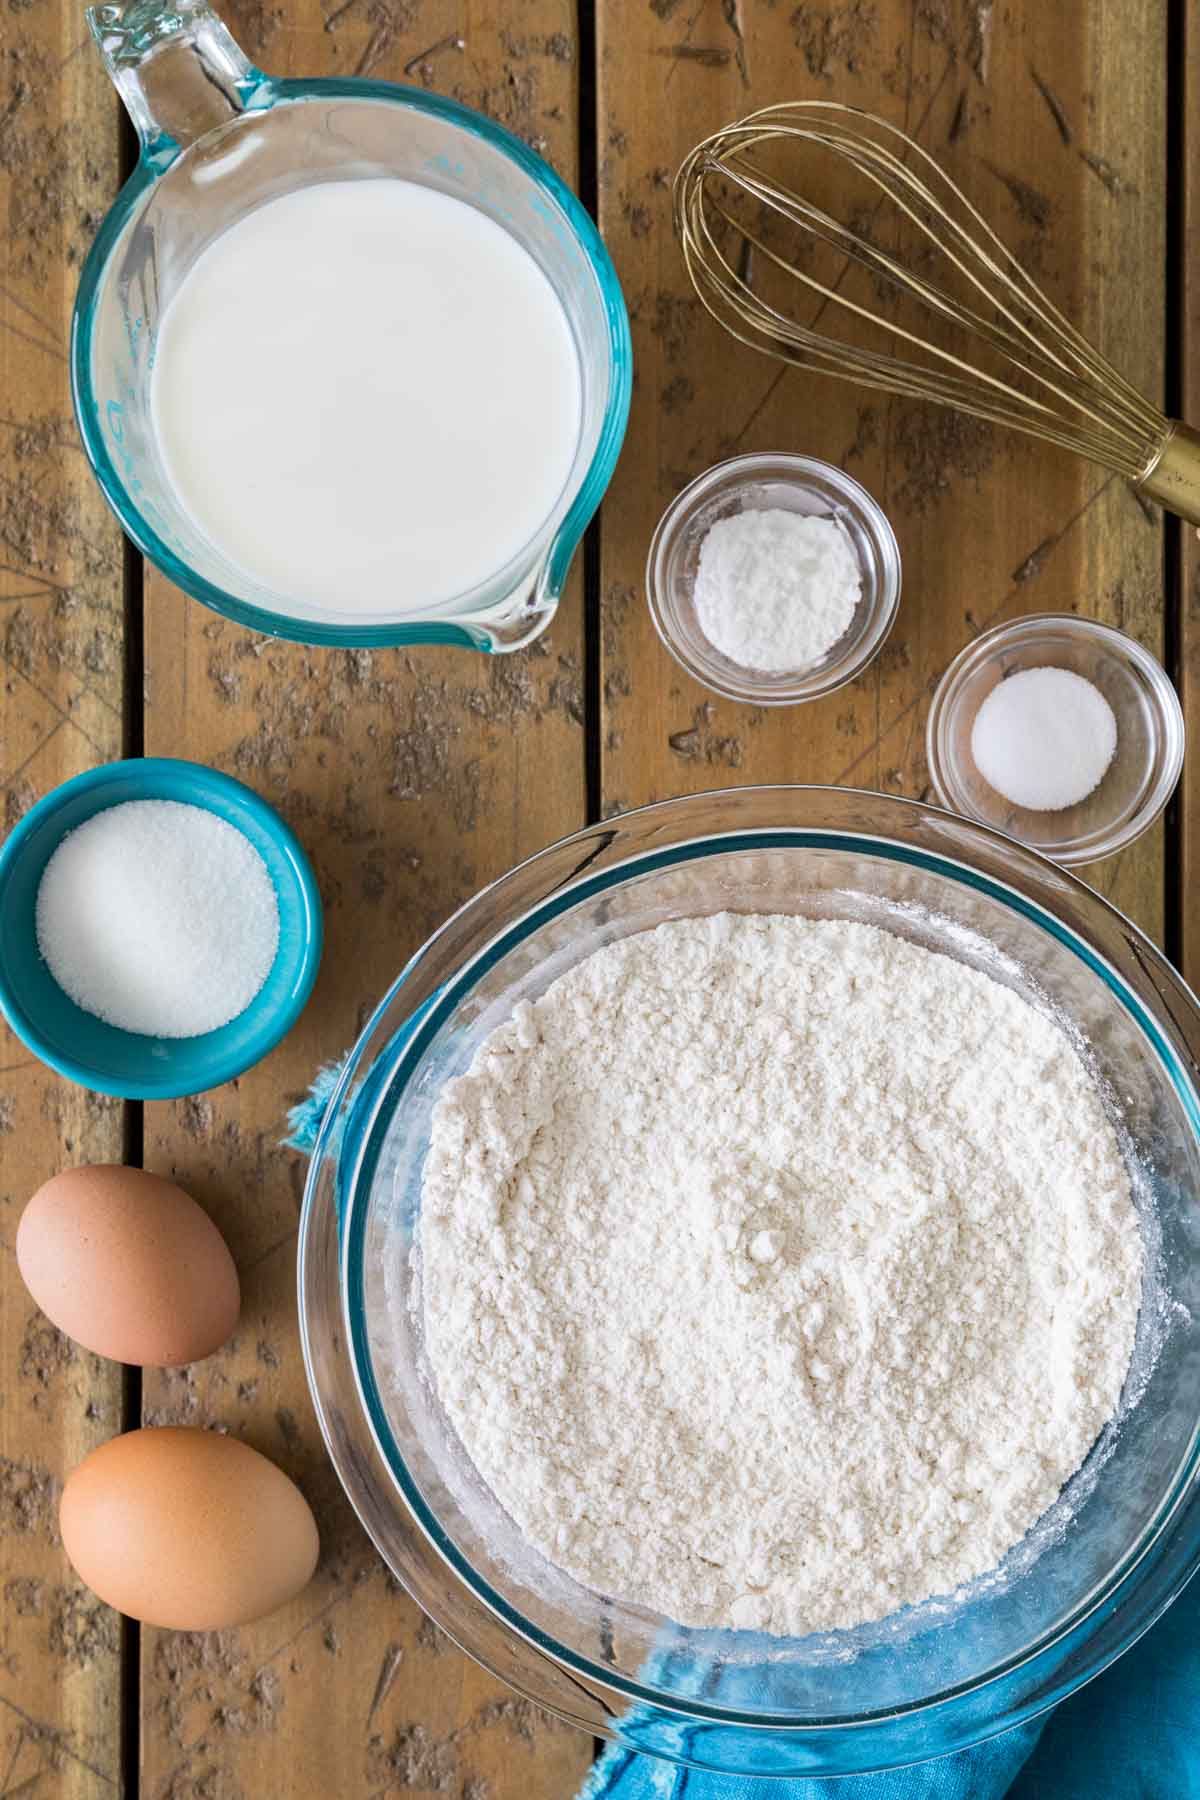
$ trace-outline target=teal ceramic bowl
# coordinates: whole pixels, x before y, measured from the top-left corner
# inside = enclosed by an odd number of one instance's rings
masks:
[[[104,765],[71,779],[46,795],[15,828],[0,851],[0,1006],[14,1032],[39,1059],[69,1079],[104,1094],[139,1100],[174,1098],[201,1092],[235,1077],[262,1059],[290,1029],[307,1001],[319,966],[323,937],[321,901],[308,859],[292,831],[268,805],[242,783],[203,765],[175,759],[136,759]],[[246,1009],[226,1026],[190,1039],[165,1039],[123,1031],[80,1009],[56,983],[38,949],[35,920],[36,899],[45,865],[65,835],[104,809],[132,800],[164,800],[204,807],[241,831],[263,858],[276,891],[280,930],[276,958],[264,985]]]

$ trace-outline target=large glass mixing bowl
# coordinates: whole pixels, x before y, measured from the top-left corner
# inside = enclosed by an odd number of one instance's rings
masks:
[[[761,788],[706,794],[653,806],[584,831],[542,852],[472,900],[416,955],[370,1022],[341,1079],[313,1156],[301,1230],[300,1304],[308,1372],[329,1451],[361,1519],[395,1574],[456,1642],[524,1694],[585,1729],[674,1761],[736,1772],[834,1774],[896,1766],[964,1747],[1052,1705],[1126,1650],[1175,1597],[1200,1560],[1197,1431],[1200,1408],[1200,1123],[1196,1086],[1200,1007],[1149,941],[1090,889],[1035,853],[984,827],[901,799],[837,789]],[[960,1592],[857,1630],[788,1640],[745,1631],[697,1631],[586,1589],[532,1551],[472,1469],[425,1376],[420,1315],[411,1306],[409,1256],[431,1108],[445,1079],[465,1069],[482,1038],[514,1005],[607,941],[669,919],[725,909],[870,920],[991,973],[1081,1034],[1121,1131],[1145,1228],[1148,1272],[1137,1347],[1121,1410],[1050,1513],[997,1571]]]

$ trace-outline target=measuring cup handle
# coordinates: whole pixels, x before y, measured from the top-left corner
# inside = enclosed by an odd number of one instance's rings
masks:
[[[269,79],[248,60],[217,14],[202,0],[137,0],[132,4],[105,4],[87,10],[88,25],[141,139],[144,156],[164,166],[192,141],[265,99]]]

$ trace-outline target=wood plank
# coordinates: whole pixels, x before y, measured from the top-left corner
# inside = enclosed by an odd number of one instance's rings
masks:
[[[143,1633],[143,1793],[149,1800],[190,1795],[527,1795],[569,1795],[592,1756],[590,1739],[540,1719],[433,1633],[386,1575],[342,1499],[308,1404],[295,1319],[295,1229],[304,1171],[300,1158],[277,1147],[284,1110],[321,1062],[340,1054],[410,953],[461,899],[530,851],[584,821],[581,600],[576,581],[550,634],[521,656],[488,660],[469,652],[331,652],[261,641],[181,597],[153,575],[146,596],[147,749],[194,757],[237,774],[283,811],[311,852],[327,908],[326,957],[313,1003],[290,1039],[261,1066],[221,1091],[146,1112],[146,1164],[175,1174],[213,1213],[234,1249],[245,1288],[242,1325],[230,1350],[182,1376],[146,1378],[145,1418],[217,1423],[254,1443],[298,1478],[318,1513],[324,1553],[316,1582],[294,1606],[256,1626],[206,1639]],[[248,53],[280,74],[356,73],[422,81],[493,113],[574,176],[576,148],[575,18],[570,0],[535,0],[514,24],[500,0],[394,9],[363,0],[323,13],[314,0],[265,9],[257,0],[227,14]]]
[[[923,731],[931,689],[955,652],[984,626],[1023,612],[1079,610],[1117,623],[1162,653],[1162,528],[1122,483],[1065,455],[921,404],[886,399],[777,365],[730,341],[698,307],[682,269],[669,215],[669,179],[689,146],[757,105],[811,96],[845,99],[907,126],[947,166],[1051,292],[1149,395],[1162,388],[1165,7],[1162,0],[1101,0],[1085,9],[983,0],[839,0],[788,8],[664,3],[600,9],[601,219],[633,310],[637,380],[629,438],[603,513],[603,794],[606,813],[658,797],[731,783],[789,781],[845,783],[918,796],[929,793]],[[906,593],[885,651],[858,682],[823,701],[769,712],[721,700],[685,677],[658,642],[643,599],[645,550],[660,510],[689,478],[725,456],[752,449],[806,451],[847,468],[874,493],[894,521],[904,560]],[[1157,936],[1162,920],[1162,828],[1089,873],[1093,882]]]
[[[1182,973],[1195,990],[1200,984],[1200,784],[1195,773],[1195,745],[1200,734],[1200,533],[1181,526],[1178,533],[1179,581],[1179,689],[1191,746],[1176,802],[1180,836],[1176,901],[1178,906]],[[1200,99],[1200,22],[1191,8],[1181,13],[1184,33],[1177,96],[1179,111],[1179,157],[1174,166],[1181,186],[1177,267],[1172,271],[1179,287],[1179,400],[1182,417],[1200,419],[1200,276],[1192,250],[1200,220],[1200,141],[1197,137]]]
[[[6,833],[54,784],[122,753],[122,555],[120,538],[81,455],[72,418],[66,355],[76,279],[93,232],[117,187],[117,101],[86,40],[82,10],[61,0],[9,10],[0,44],[0,268],[0,764]],[[58,1545],[57,1497],[66,1474],[95,1443],[121,1428],[123,1371],[71,1346],[35,1308],[17,1273],[12,1243],[21,1209],[34,1188],[60,1168],[89,1160],[121,1160],[123,1108],[59,1079],[37,1062],[0,1021],[0,1482],[0,1790],[94,1800],[120,1791],[119,1621],[75,1580]]]

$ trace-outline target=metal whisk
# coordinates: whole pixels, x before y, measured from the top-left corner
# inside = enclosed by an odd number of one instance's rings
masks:
[[[703,304],[736,338],[779,359],[900,395],[936,402],[1060,445],[1128,478],[1143,494],[1195,524],[1200,524],[1200,434],[1160,413],[1125,380],[1050,301],[955,183],[910,136],[876,116],[836,102],[805,101],[762,109],[706,139],[684,160],[674,184],[675,223],[691,280]],[[844,224],[774,171],[807,148],[828,152],[865,177],[871,205]],[[954,342],[966,332],[975,341],[967,356],[878,309],[883,301],[914,305]],[[832,315],[861,337],[884,332],[895,351],[826,335],[819,327]],[[903,257],[882,246],[890,210],[911,247]],[[813,238],[828,246],[842,262],[821,275],[813,266]],[[872,281],[866,301],[854,298],[845,277],[858,264]],[[793,304],[806,290],[819,300],[806,324]],[[793,253],[779,247],[782,220],[796,233]],[[773,282],[787,297],[776,306],[762,289]],[[993,369],[979,365],[983,346],[990,347]],[[960,298],[938,283],[954,283]]]

